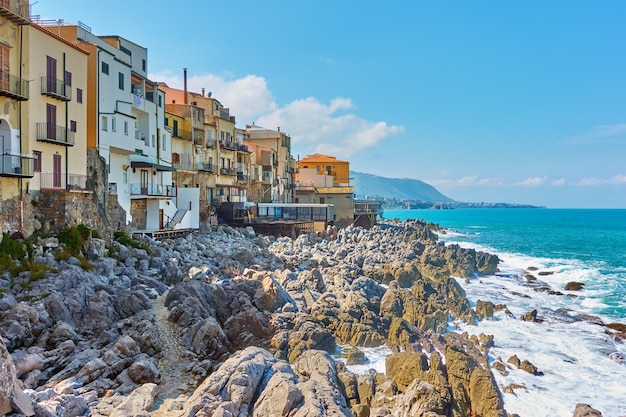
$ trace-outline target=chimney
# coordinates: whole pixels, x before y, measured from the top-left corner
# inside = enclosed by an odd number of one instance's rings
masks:
[[[277,127],[277,131],[280,132],[280,127],[281,126]]]
[[[184,103],[185,105],[188,104],[187,91],[187,68],[183,68],[184,72]]]
[[[203,88],[201,89],[202,93],[203,98],[205,95],[205,88]]]

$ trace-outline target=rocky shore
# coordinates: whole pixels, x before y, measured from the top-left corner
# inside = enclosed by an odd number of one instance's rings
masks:
[[[196,233],[172,241],[152,242],[144,249],[92,238],[84,248],[89,265],[75,257],[57,261],[58,239],[40,239],[31,250],[31,261],[46,266],[43,277],[26,270],[13,277],[9,271],[0,271],[0,416],[211,416],[387,416],[506,417],[501,392],[515,387],[498,387],[491,370],[505,371],[514,366],[540,376],[540,370],[518,356],[489,363],[487,352],[494,342],[491,336],[470,337],[449,330],[450,323],[459,321],[472,324],[492,316],[494,310],[507,308],[484,301],[471,305],[457,279],[495,273],[499,262],[497,256],[438,242],[435,226],[418,221],[403,222],[384,222],[369,230],[350,228],[300,236],[296,239],[257,236],[251,228],[237,229],[220,226],[206,234]],[[353,373],[350,364],[368,364],[361,347],[387,346],[386,372]],[[580,405],[575,415],[601,415],[586,405]],[[349,354],[340,359],[339,347]]]

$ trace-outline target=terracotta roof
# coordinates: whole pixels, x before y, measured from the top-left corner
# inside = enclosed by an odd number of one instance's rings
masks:
[[[339,160],[336,158],[332,156],[317,153],[312,155],[308,155],[297,162],[303,163],[304,161],[305,163],[320,162],[327,163],[325,162],[332,163],[347,163],[348,161]]]
[[[80,46],[69,40],[51,31],[49,28],[41,26],[35,23],[31,23],[31,27],[35,28],[60,41],[64,43],[85,54],[89,55],[91,53]]]

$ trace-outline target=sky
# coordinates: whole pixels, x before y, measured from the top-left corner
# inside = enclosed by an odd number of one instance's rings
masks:
[[[69,24],[87,24],[95,35],[118,35],[148,48],[149,79],[166,82],[170,87],[183,89],[183,68],[188,68],[188,89],[209,92],[234,114],[239,128],[251,123],[285,132],[292,137],[292,153],[296,159],[319,151],[350,162],[351,170],[388,177],[419,179],[433,186],[453,200],[469,202],[501,202],[539,205],[555,208],[626,208],[626,0],[516,0],[416,0],[377,2],[366,0],[190,0],[183,2],[110,0],[105,3],[80,0],[39,0],[31,3],[31,13],[45,19],[62,19]]]

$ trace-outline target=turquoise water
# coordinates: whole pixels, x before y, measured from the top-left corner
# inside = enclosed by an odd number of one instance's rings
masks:
[[[447,233],[439,235],[442,241],[497,254],[501,260],[498,273],[491,276],[477,276],[467,281],[459,279],[470,301],[484,300],[506,304],[511,314],[498,313],[494,318],[469,326],[462,323],[451,323],[451,329],[476,335],[483,333],[494,335],[495,346],[488,352],[491,361],[516,355],[522,360],[527,359],[544,373],[539,377],[516,369],[509,369],[507,375],[493,372],[500,388],[512,384],[525,387],[503,395],[506,411],[525,417],[571,416],[578,402],[589,404],[607,417],[626,417],[626,343],[606,330],[595,318],[600,318],[603,323],[626,323],[626,210],[510,209],[455,209],[451,210],[385,210],[384,219],[399,219],[420,218],[445,228]],[[528,322],[518,319],[530,310],[538,310],[539,322]],[[585,283],[583,290],[574,292],[565,290],[565,286],[570,280]],[[530,271],[538,280],[532,284],[527,281],[526,276]],[[536,287],[537,282],[543,287],[554,291],[542,291]]]
[[[400,219],[419,218],[457,232],[453,239],[467,241],[493,250],[498,253],[507,253],[549,260],[548,264],[568,264],[572,268],[578,268],[578,272],[585,272],[586,283],[591,290],[605,288],[601,302],[593,312],[617,319],[626,319],[626,210],[614,209],[455,209],[453,210],[386,210],[384,214],[385,219]]]

